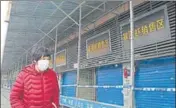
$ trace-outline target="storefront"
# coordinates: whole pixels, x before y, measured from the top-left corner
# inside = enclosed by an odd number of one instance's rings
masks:
[[[61,104],[68,107],[93,108],[100,108],[104,107],[109,108],[119,108],[123,107],[128,108],[131,106],[128,106],[131,99],[133,99],[135,104],[136,108],[174,108],[175,96],[175,49],[175,34],[174,30],[175,26],[174,24],[175,16],[174,11],[176,11],[173,7],[174,3],[172,2],[154,2],[145,2],[140,4],[134,8],[134,38],[135,36],[134,43],[135,69],[134,78],[135,87],[133,89],[134,95],[132,98],[130,94],[131,93],[130,64],[130,59],[129,16],[129,11],[127,11],[114,18],[113,18],[100,26],[90,31],[82,36],[81,43],[80,68],[79,75],[74,72],[63,72],[63,82],[62,84],[66,87],[62,87]],[[67,65],[74,67],[76,61],[71,63],[67,61]],[[67,60],[72,60],[68,52],[67,56]],[[67,51],[71,52],[76,49],[70,49],[68,46]],[[71,57],[77,59],[77,53],[75,52],[75,57]],[[68,89],[68,85],[70,84],[70,89]],[[71,87],[71,86],[75,85],[77,87]],[[72,78],[72,83],[69,83]]]

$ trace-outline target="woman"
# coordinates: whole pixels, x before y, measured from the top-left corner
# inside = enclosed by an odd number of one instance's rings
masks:
[[[56,72],[55,72],[51,69],[49,69],[49,65],[50,55],[47,50],[45,50],[41,48],[38,52],[33,55],[33,61],[35,62],[23,68],[21,72],[19,73],[13,86],[10,95],[10,99],[11,107],[14,108],[59,108],[59,90]]]

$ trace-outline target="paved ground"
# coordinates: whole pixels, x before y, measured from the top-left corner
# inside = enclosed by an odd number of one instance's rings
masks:
[[[9,95],[9,90],[4,88],[1,88],[1,104],[0,108],[10,108]]]

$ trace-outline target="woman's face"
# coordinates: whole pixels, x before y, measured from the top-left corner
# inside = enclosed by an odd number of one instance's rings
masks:
[[[38,60],[37,63],[37,68],[38,68],[40,72],[42,72],[48,69],[49,67],[49,63],[50,57],[40,57],[42,58]]]

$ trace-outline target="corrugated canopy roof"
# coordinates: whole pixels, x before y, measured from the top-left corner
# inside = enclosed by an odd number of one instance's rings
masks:
[[[12,4],[10,19],[7,35],[5,48],[1,72],[6,74],[9,70],[13,70],[16,64],[16,66],[20,65],[18,60],[20,60],[24,61],[25,57],[24,53],[28,50],[28,55],[29,54],[31,53],[29,49],[42,38],[46,37],[45,41],[41,42],[41,46],[46,44],[51,43],[54,41],[56,33],[55,29],[58,24],[58,32],[60,37],[65,36],[70,34],[74,31],[77,30],[75,22],[77,22],[78,24],[79,18],[79,5],[85,1],[79,0],[65,0],[63,1],[13,1]],[[86,1],[82,6],[82,26],[85,26],[91,22],[95,20],[103,14],[114,8],[118,6],[121,2],[117,1]],[[46,35],[46,34],[50,36],[46,36]]]

